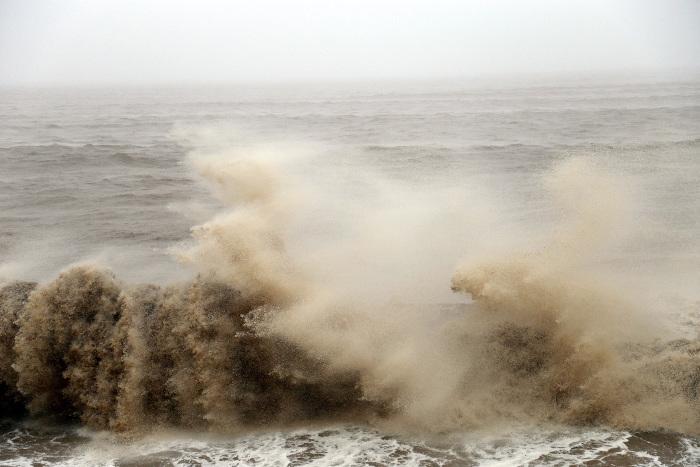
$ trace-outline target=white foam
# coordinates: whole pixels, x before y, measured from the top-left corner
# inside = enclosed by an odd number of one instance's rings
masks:
[[[103,466],[157,464],[217,466],[244,465],[271,467],[298,465],[319,466],[410,465],[472,465],[496,467],[531,465],[544,466],[579,465],[589,462],[607,463],[615,457],[635,466],[696,465],[700,462],[700,441],[690,438],[679,438],[684,452],[676,452],[673,459],[663,459],[655,452],[630,448],[630,440],[637,435],[623,431],[561,427],[519,427],[498,433],[477,432],[450,437],[436,444],[384,434],[372,429],[345,426],[317,429],[303,429],[287,432],[273,432],[226,438],[189,433],[162,433],[131,442],[123,442],[110,433],[79,430],[76,434],[90,438],[61,459],[53,457],[52,466]],[[50,459],[46,449],[31,460],[23,456],[20,449],[14,447],[18,455],[2,465],[27,466]],[[13,442],[12,437],[5,437],[2,448],[6,455]],[[55,442],[62,442],[59,436]]]

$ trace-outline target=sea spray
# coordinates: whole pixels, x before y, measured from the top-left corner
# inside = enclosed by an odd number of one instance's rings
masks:
[[[356,421],[390,425],[395,429],[438,431],[460,430],[508,421],[552,421],[576,424],[602,424],[639,429],[663,428],[699,433],[697,344],[690,342],[661,343],[652,341],[648,317],[614,284],[601,281],[594,258],[604,256],[606,245],[627,228],[627,195],[614,178],[577,158],[557,165],[546,180],[554,198],[560,200],[564,215],[549,239],[537,247],[518,251],[471,252],[452,278],[452,290],[468,295],[472,301],[446,316],[427,306],[412,306],[379,300],[349,282],[346,290],[339,290],[337,281],[315,281],[314,262],[298,258],[299,250],[288,248],[287,239],[297,198],[294,189],[273,160],[233,157],[225,153],[194,158],[192,164],[209,183],[222,205],[222,212],[193,230],[193,243],[176,249],[177,256],[198,273],[191,281],[167,286],[126,284],[94,264],[69,267],[51,282],[37,286],[20,282],[6,285],[0,294],[3,354],[0,366],[3,395],[14,411],[79,421],[94,428],[133,432],[171,426],[205,430],[232,431],[320,422]],[[381,237],[396,231],[390,225],[419,212],[409,206],[406,214],[394,210],[392,217],[368,216]],[[344,239],[343,248],[360,256],[374,249],[371,230]],[[313,255],[322,271],[351,269],[350,255]],[[397,240],[394,254],[418,255],[412,243]]]
[[[36,287],[36,283],[19,281],[1,286],[0,289],[0,401],[0,409],[4,415],[18,415],[24,412],[25,400],[17,388],[17,374],[13,366],[17,358],[14,346],[19,325],[18,320],[26,305],[30,292]]]

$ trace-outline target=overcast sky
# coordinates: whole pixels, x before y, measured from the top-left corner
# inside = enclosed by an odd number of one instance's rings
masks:
[[[482,1],[280,0],[219,1],[215,0],[119,0],[0,0],[0,84],[59,83],[63,84],[213,82],[258,82],[262,81],[469,77],[488,74],[700,69],[700,0],[486,0]]]

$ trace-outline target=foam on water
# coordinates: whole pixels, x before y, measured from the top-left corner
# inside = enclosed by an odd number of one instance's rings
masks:
[[[600,429],[575,429],[568,427],[519,427],[500,432],[476,432],[453,435],[433,442],[382,433],[371,429],[352,426],[331,426],[322,428],[251,434],[239,437],[226,438],[189,432],[166,432],[131,441],[125,440],[106,432],[95,432],[79,428],[55,428],[23,426],[3,433],[0,442],[2,465],[31,466],[43,463],[60,466],[134,466],[156,465],[245,466],[282,467],[298,465],[329,466],[421,465],[428,466],[511,466],[614,465],[641,466],[697,465],[700,460],[700,444],[696,439],[670,434],[637,433]]]

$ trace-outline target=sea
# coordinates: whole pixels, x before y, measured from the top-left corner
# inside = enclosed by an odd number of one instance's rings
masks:
[[[692,347],[700,325],[700,75],[667,73],[660,75],[538,77],[470,80],[274,84],[63,87],[7,87],[0,89],[0,285],[19,280],[48,284],[73,265],[96,264],[110,269],[121,284],[182,284],[203,271],[202,263],[218,254],[191,246],[194,228],[249,200],[257,207],[270,198],[262,188],[275,185],[278,178],[256,177],[255,182],[217,179],[227,173],[217,165],[202,167],[192,163],[200,154],[216,153],[217,159],[262,161],[290,175],[288,183],[301,188],[271,208],[274,219],[288,215],[290,250],[307,269],[325,263],[316,273],[325,286],[366,295],[367,301],[387,300],[454,315],[478,296],[471,282],[457,295],[449,288],[453,273],[474,245],[513,245],[561,231],[556,222],[561,210],[550,199],[552,172],[559,190],[582,184],[582,210],[595,224],[626,218],[610,229],[626,238],[608,249],[594,246],[590,254],[648,305],[654,322],[672,323],[674,341]],[[497,424],[466,423],[422,430],[412,417],[411,430],[401,430],[401,423],[376,423],[351,417],[282,424],[264,422],[230,431],[177,425],[125,434],[75,416],[57,420],[46,413],[0,414],[0,466],[249,466],[522,466],[700,466],[700,408],[695,393],[688,395],[688,421],[674,425],[648,418],[637,424],[634,417],[574,421],[549,415],[529,417],[500,412]],[[567,179],[593,166],[617,184],[610,194],[589,177]],[[599,218],[597,214],[617,203],[621,190],[630,209]],[[258,270],[239,286],[253,295],[262,287]],[[246,196],[220,194],[238,183]],[[700,373],[700,361],[690,349],[691,364]],[[68,378],[65,366],[53,377]],[[237,268],[229,284],[238,288]],[[274,268],[276,259],[259,267]]]

